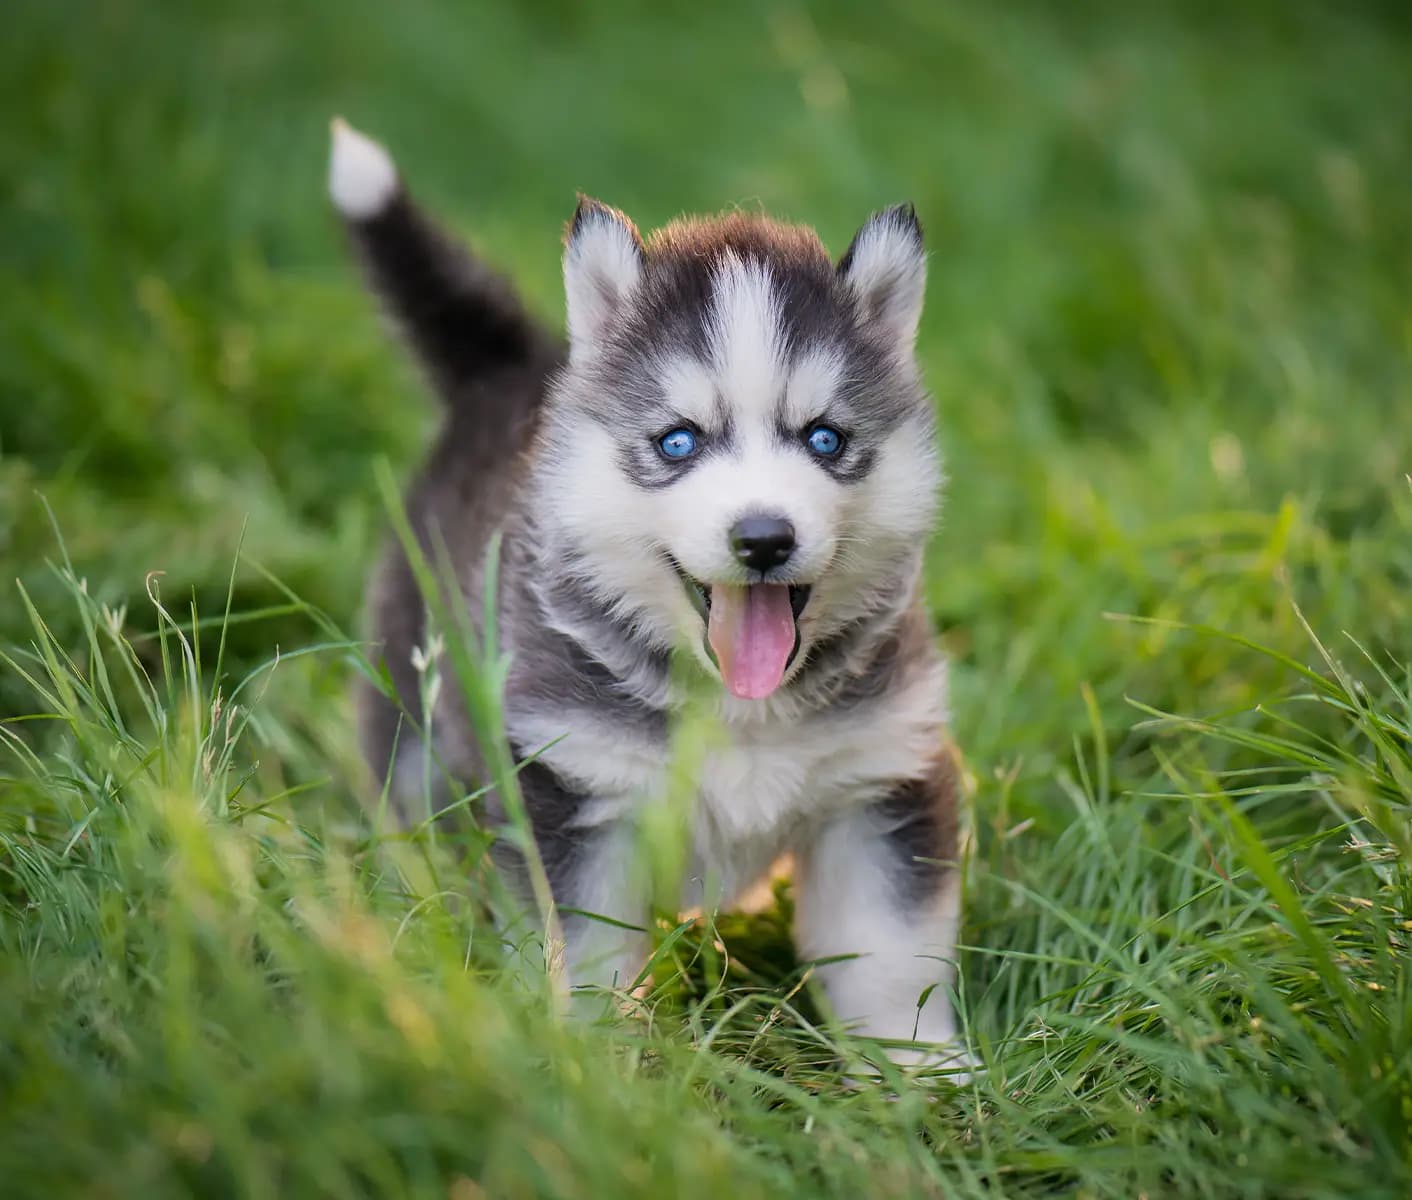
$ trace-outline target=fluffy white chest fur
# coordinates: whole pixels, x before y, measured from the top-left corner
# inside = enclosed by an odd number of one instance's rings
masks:
[[[872,802],[899,778],[917,777],[938,754],[938,733],[946,718],[946,665],[939,658],[915,674],[907,685],[843,710],[796,715],[786,707],[725,701],[719,713],[720,725],[707,734],[707,751],[693,767],[697,783],[691,824],[693,867],[683,905],[693,905],[709,897],[724,903],[754,882],[779,854],[821,822]],[[541,758],[563,776],[578,781],[596,798],[580,815],[577,822],[586,828],[628,818],[669,794],[671,765],[657,740],[635,740],[610,721],[586,715],[568,723],[536,713],[510,722],[511,737],[522,745],[548,745]]]

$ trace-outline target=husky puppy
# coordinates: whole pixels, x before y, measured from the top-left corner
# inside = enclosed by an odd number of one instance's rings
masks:
[[[746,214],[677,220],[644,239],[623,213],[584,197],[566,228],[564,260],[568,344],[530,319],[509,286],[445,235],[414,205],[383,147],[335,121],[329,186],[373,285],[446,404],[445,428],[407,503],[418,537],[447,548],[470,614],[479,614],[487,539],[502,531],[497,607],[501,640],[512,656],[503,702],[508,739],[524,766],[518,778],[555,901],[567,910],[565,959],[571,984],[630,985],[642,961],[647,894],[634,861],[636,817],[666,793],[672,717],[705,680],[724,737],[701,767],[692,828],[692,888],[682,905],[729,900],[789,850],[794,853],[798,952],[814,960],[835,1014],[869,1036],[946,1046],[956,1033],[946,992],[958,918],[956,770],[945,742],[945,667],[919,596],[923,547],[933,526],[940,475],[932,406],[913,355],[926,275],[921,229],[910,205],[869,218],[835,266],[812,230]],[[403,707],[455,779],[474,779],[480,759],[454,687],[420,712],[417,669],[429,640],[423,604],[403,554],[389,553],[370,596],[375,630],[402,706],[369,688],[363,698],[362,731],[371,766],[407,796],[421,796],[421,751],[408,736],[392,761]],[[909,1048],[894,1057],[932,1062],[946,1051]]]

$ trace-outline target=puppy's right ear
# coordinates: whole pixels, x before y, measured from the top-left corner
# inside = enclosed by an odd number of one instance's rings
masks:
[[[574,360],[590,355],[620,315],[627,300],[640,281],[644,258],[643,243],[634,225],[623,213],[582,194],[566,233],[564,263],[567,321],[571,356]]]

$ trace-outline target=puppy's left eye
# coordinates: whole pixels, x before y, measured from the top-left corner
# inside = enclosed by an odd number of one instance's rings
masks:
[[[806,439],[806,443],[812,452],[821,458],[834,458],[841,452],[844,442],[842,434],[832,427],[825,425],[817,425],[809,433]]]

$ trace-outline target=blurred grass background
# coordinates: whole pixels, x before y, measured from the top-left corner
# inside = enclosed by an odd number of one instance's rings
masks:
[[[1069,984],[1024,955],[1100,953],[1034,896],[1060,897],[1077,922],[1154,921],[1195,937],[1276,913],[1235,899],[1198,903],[1243,826],[1202,829],[1190,794],[1237,799],[1278,848],[1342,827],[1322,793],[1265,736],[1282,721],[1259,707],[1303,686],[1287,663],[1221,639],[1107,614],[1211,626],[1326,670],[1293,604],[1332,645],[1348,630],[1390,673],[1354,672],[1391,714],[1412,652],[1412,238],[1412,18],[1396,3],[877,3],[325,4],[22,0],[7,9],[0,73],[0,640],[31,651],[34,623],[9,581],[21,577],[57,647],[83,646],[85,605],[60,573],[48,502],[90,600],[126,613],[140,662],[160,671],[144,579],[155,570],[174,609],[219,615],[244,529],[224,656],[230,679],[326,636],[309,609],[356,630],[364,575],[385,525],[371,466],[382,455],[405,473],[429,436],[435,408],[384,333],[349,263],[323,191],[328,118],[336,112],[388,143],[419,196],[516,278],[545,320],[560,323],[559,230],[579,189],[601,196],[649,228],[682,211],[749,205],[814,224],[837,252],[870,209],[910,198],[927,229],[931,274],[921,353],[938,402],[951,483],[928,581],[939,632],[953,654],[956,733],[971,766],[980,851],[970,896],[971,940],[1016,956],[968,960],[968,986],[984,1036],[1002,1041]],[[1225,1118],[1168,1100],[1171,1134],[1114,1123],[1109,1092],[1032,1054],[1033,1111],[1006,1111],[1005,1088],[941,1119],[827,1086],[833,1116],[751,1092],[751,1108],[712,1074],[688,1100],[607,1088],[625,1114],[658,1103],[685,1122],[669,1177],[886,1194],[993,1186],[1113,1194],[1340,1194],[1356,1179],[1394,1195],[1407,1152],[1301,1093],[1313,1067],[1371,1036],[1357,1027],[1294,1051],[1284,1099],[1261,1098],[1269,1062],[1243,1076],[1252,1104]],[[255,1194],[291,1179],[328,1192],[340,1177],[282,1145],[268,1173],[228,1147],[250,1133],[244,1104],[170,1070],[124,1081],[122,1052],[63,1041],[80,1090],[100,1067],[107,1089],[59,1144],[102,1145],[104,1124],[168,1148],[114,1172],[111,1195],[172,1184]],[[303,821],[350,810],[359,783],[347,707],[348,655],[334,651],[282,662],[242,732],[243,788]],[[23,923],[78,920],[10,860],[12,1030],[65,994],[65,971],[105,960]],[[687,1191],[585,1156],[615,1133],[565,1135],[595,1097],[570,1085],[580,1049],[566,1050],[537,1137],[562,1140],[568,1175],[507,1172],[506,1192]],[[79,780],[77,719],[10,724],[41,752],[40,785],[7,775],[7,831],[40,836],[21,818]],[[376,1013],[354,1041],[366,1088],[444,1076],[383,1043]],[[454,1149],[354,1177],[363,1191],[447,1193]],[[277,1101],[289,1124],[308,1121],[337,1052],[332,1042]],[[0,668],[0,717],[56,709],[13,664]],[[1131,704],[1216,720],[1247,740],[1185,740]],[[158,1137],[140,1101],[120,1118],[122,1089],[208,1114]],[[1357,743],[1347,703],[1315,712],[1300,745]],[[624,1125],[621,1162],[667,1162],[666,1139]],[[482,1062],[460,1075],[478,1121],[498,1102]],[[544,1051],[558,1035],[531,1023],[505,1036],[508,1058]],[[426,1093],[399,1095],[385,1111],[448,1120]],[[1353,1069],[1324,1090],[1355,1104],[1374,1084]],[[612,1054],[681,1062],[691,1039]],[[361,1112],[352,1100],[326,1151],[337,1162]],[[412,903],[401,883],[372,907],[395,923]],[[52,1153],[14,1133],[8,1148],[33,1167]],[[64,1110],[39,1087],[26,1130]],[[279,1060],[277,1027],[249,1054],[255,1064]],[[207,619],[196,641],[213,663],[221,623]],[[498,1135],[536,1161],[533,1139],[509,1125]],[[311,999],[308,1020],[328,1033],[341,1019]],[[1400,956],[1378,985],[1406,999]],[[1233,1146],[1264,1120],[1277,1141]],[[168,1156],[212,1173],[167,1176]],[[1355,904],[1382,904],[1373,873]]]

